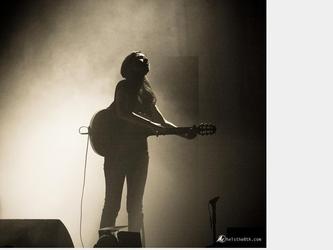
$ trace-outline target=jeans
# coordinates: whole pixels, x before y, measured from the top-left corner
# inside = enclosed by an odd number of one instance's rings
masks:
[[[126,205],[128,214],[128,231],[139,232],[143,225],[143,197],[147,174],[149,158],[147,150],[142,152],[138,151],[129,153],[122,152],[112,154],[110,157],[105,157],[104,168],[106,190],[105,191],[105,201],[101,219],[100,228],[115,226],[116,218],[120,209],[123,185],[126,177],[127,187],[127,201]]]

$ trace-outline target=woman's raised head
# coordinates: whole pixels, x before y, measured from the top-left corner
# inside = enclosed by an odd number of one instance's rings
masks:
[[[135,51],[126,56],[121,66],[121,70],[120,71],[121,75],[125,78],[137,77],[144,76],[149,72],[149,67],[148,58],[140,51]]]

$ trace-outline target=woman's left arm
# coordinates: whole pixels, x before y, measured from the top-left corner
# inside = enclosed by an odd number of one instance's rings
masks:
[[[157,105],[154,105],[153,108],[153,117],[157,120],[154,122],[156,122],[160,123],[163,127],[168,128],[176,128],[178,127],[174,124],[166,120],[164,116],[163,116],[161,112],[158,108]],[[196,137],[196,134],[194,133],[187,133],[179,136],[186,138],[187,139],[192,139]]]
[[[164,116],[163,116],[161,112],[158,108],[157,105],[154,105],[152,108],[153,115],[154,119],[156,119],[155,123],[156,122],[157,122],[161,124],[163,126],[167,128],[169,127],[170,129],[170,127],[177,128],[177,126],[170,122],[166,120]]]

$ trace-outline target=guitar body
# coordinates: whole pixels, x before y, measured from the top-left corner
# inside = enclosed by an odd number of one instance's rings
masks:
[[[112,105],[110,108],[104,109],[96,113],[91,120],[89,128],[89,133],[91,145],[94,151],[98,154],[102,156],[106,156],[112,146],[112,133],[115,129],[116,119]]]
[[[94,151],[98,154],[104,157],[112,152],[116,149],[122,144],[127,143],[133,145],[133,142],[138,138],[142,139],[152,135],[152,131],[145,129],[127,121],[123,120],[116,115],[115,107],[113,103],[111,106],[106,109],[101,110],[96,113],[91,120],[88,133],[90,137],[90,143]],[[137,138],[133,140],[132,142],[132,138]]]

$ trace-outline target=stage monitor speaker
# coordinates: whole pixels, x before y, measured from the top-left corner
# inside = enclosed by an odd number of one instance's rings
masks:
[[[4,219],[0,221],[0,247],[45,247],[43,248],[52,247],[68,247],[66,248],[74,247],[72,240],[65,226],[60,220],[52,219]]]

